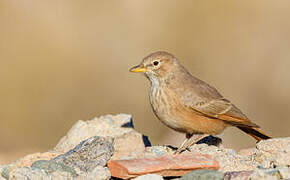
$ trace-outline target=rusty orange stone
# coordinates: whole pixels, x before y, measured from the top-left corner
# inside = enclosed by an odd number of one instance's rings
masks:
[[[165,177],[170,176],[181,176],[194,170],[199,169],[212,169],[217,170],[219,167],[218,162],[208,155],[205,155],[193,153],[182,153],[184,154],[172,155],[166,155],[161,157],[153,158],[143,158],[124,160],[112,160],[108,162],[108,166],[111,172],[113,177],[121,178],[123,179],[127,179],[135,177],[146,174],[152,173],[161,175]]]

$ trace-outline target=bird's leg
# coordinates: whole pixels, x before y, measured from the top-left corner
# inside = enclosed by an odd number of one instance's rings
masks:
[[[202,139],[210,135],[206,134],[198,134],[194,135],[190,134],[186,134],[186,138],[185,140],[177,150],[175,153],[175,154],[179,154],[180,153],[188,148]]]
[[[193,135],[194,134],[188,134],[187,132],[185,140],[183,142],[179,147],[175,153],[173,154],[178,154],[182,152],[182,151],[186,149],[185,145],[186,145],[189,140]]]
[[[184,145],[188,142],[186,141],[190,141],[188,140],[194,135],[190,134],[186,134],[186,137],[182,144],[181,144],[175,153],[175,154],[179,153],[184,150],[187,148],[184,148]]]

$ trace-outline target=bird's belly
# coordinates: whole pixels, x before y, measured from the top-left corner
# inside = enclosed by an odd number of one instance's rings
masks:
[[[183,122],[178,119],[176,119],[171,116],[165,116],[164,114],[160,113],[156,113],[156,115],[161,122],[170,128],[179,132],[187,133],[185,132],[187,132],[187,128]]]
[[[220,134],[228,125],[223,121],[218,119],[210,118],[198,113],[191,109],[187,108],[177,102],[179,101],[172,96],[166,98],[150,97],[150,101],[154,112],[158,119],[167,126],[179,132],[194,134]]]
[[[227,124],[223,121],[218,119],[210,118],[191,112],[189,113],[185,111],[180,112],[179,111],[175,112],[170,112],[170,114],[169,115],[165,115],[161,112],[155,114],[158,116],[162,123],[163,123],[167,126],[179,132],[187,133],[192,134],[219,134],[223,132],[223,131],[227,126]]]

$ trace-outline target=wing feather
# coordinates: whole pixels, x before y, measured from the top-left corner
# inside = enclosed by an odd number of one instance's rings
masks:
[[[196,96],[192,96],[192,98],[187,94],[186,98],[182,98],[187,100],[183,102],[185,103],[184,104],[189,107],[193,110],[203,114],[212,118],[215,118],[223,120],[232,125],[239,126],[253,127],[257,127],[259,126],[253,123],[234,105],[231,102],[224,98],[211,99],[205,98],[196,98]]]

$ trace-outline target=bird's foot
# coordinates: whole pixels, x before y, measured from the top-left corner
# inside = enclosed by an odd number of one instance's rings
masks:
[[[182,152],[187,150],[190,151],[190,149],[188,148],[183,147],[179,147],[174,153],[174,155],[182,153]]]
[[[181,145],[176,151],[174,154],[179,154],[186,150],[190,150],[189,151],[191,150],[189,149],[192,145],[196,143],[202,139],[210,135],[206,134],[196,134],[198,135],[193,135],[185,139],[185,140]]]

